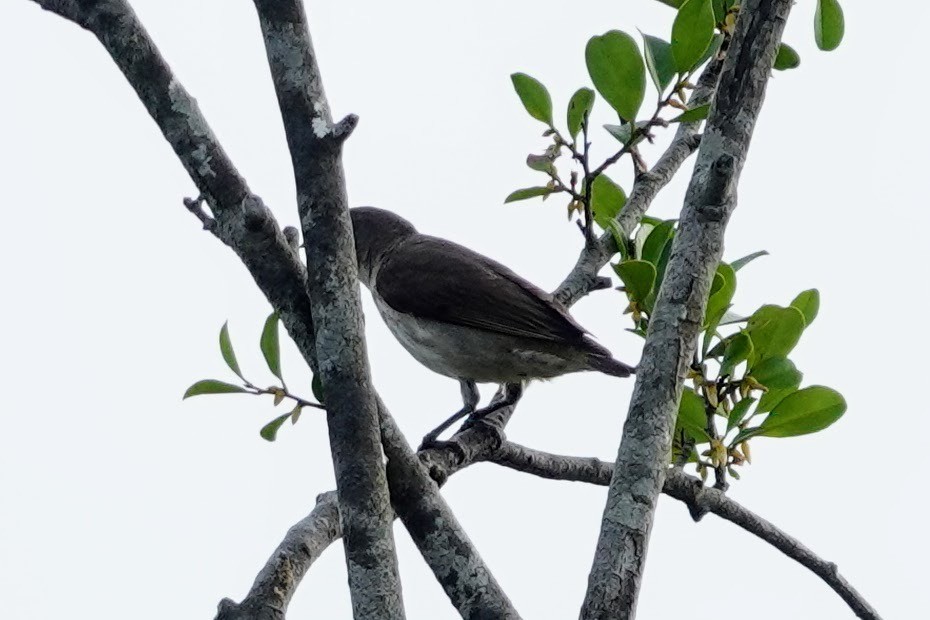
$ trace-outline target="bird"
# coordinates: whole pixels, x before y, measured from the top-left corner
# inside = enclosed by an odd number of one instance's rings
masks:
[[[525,382],[581,371],[596,371],[618,377],[629,377],[636,368],[617,360],[550,295],[500,263],[466,247],[444,239],[419,233],[412,223],[389,210],[366,206],[350,209],[360,282],[371,292],[375,304],[387,327],[412,357],[432,371],[459,381],[464,406],[425,437],[420,449],[437,444],[439,435],[461,418],[468,416],[467,426],[504,407],[516,404],[522,395]],[[494,383],[503,387],[503,396],[479,411],[478,383]]]

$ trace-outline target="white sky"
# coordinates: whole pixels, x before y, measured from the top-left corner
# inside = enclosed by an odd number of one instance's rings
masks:
[[[180,402],[184,388],[201,377],[232,378],[217,350],[217,332],[227,318],[243,369],[259,383],[271,383],[256,344],[268,306],[235,256],[199,227],[180,202],[195,189],[124,79],[93,36],[24,0],[0,5],[0,169],[5,204],[0,235],[0,587],[4,619],[25,620],[65,617],[212,618],[220,597],[240,599],[283,534],[334,484],[324,420],[309,410],[272,445],[260,439],[257,430],[277,412],[268,401],[244,396],[215,396]],[[802,67],[773,79],[740,187],[740,203],[729,229],[726,256],[732,259],[764,247],[773,254],[742,271],[735,309],[750,312],[762,303],[787,303],[803,288],[820,287],[822,312],[793,355],[808,384],[833,385],[849,399],[847,416],[822,434],[795,439],[759,439],[731,495],[833,561],[886,618],[912,618],[928,606],[924,445],[930,426],[923,406],[926,290],[918,281],[927,264],[926,123],[905,113],[926,99],[924,28],[930,10],[914,0],[898,2],[893,20],[879,24],[874,4],[846,0],[846,42],[831,55],[813,48],[813,0],[799,1],[785,37],[802,55]],[[582,52],[587,38],[613,28],[669,36],[672,11],[651,2],[534,2],[310,2],[307,10],[334,114],[357,113],[362,119],[345,155],[351,202],[396,210],[430,233],[448,237],[496,258],[550,290],[571,268],[582,240],[557,201],[502,205],[510,190],[538,182],[523,159],[546,144],[511,90],[509,73],[524,70],[549,85],[559,120],[570,93],[587,82]],[[296,223],[292,174],[252,2],[138,0],[137,11],[181,80],[194,95],[238,168],[286,225]],[[481,464],[453,478],[443,493],[524,618],[577,618],[600,521],[606,489],[540,479]],[[846,618],[852,614],[818,577],[714,515],[694,525],[681,503],[661,499],[640,604],[640,617]],[[529,389],[509,430],[509,438],[541,449],[613,459],[633,382],[590,374],[562,378]],[[413,443],[460,404],[456,383],[421,368],[389,335],[365,293],[369,341],[375,383]],[[291,617],[345,618],[350,614],[342,549],[337,544],[312,568],[291,605]],[[454,618],[454,612],[401,526],[396,529],[408,619]],[[584,300],[572,312],[621,359],[637,360],[642,341],[627,333],[619,294],[603,291]],[[283,364],[290,385],[309,395],[309,375],[289,342]],[[684,175],[658,197],[653,214],[676,217],[686,181]],[[601,154],[614,145],[604,133],[594,133]],[[594,121],[612,122],[601,100]],[[630,189],[627,163],[616,177]]]

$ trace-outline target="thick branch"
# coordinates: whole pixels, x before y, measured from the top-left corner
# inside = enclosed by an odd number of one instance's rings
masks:
[[[700,145],[699,122],[681,124],[672,141],[652,169],[637,176],[629,197],[616,219],[623,235],[629,236],[651,205],[656,196],[671,180],[684,162]],[[585,244],[573,269],[554,292],[554,297],[568,308],[597,287],[598,274],[617,251],[616,243],[611,233],[605,233],[592,244]],[[702,73],[696,88],[688,103],[692,107],[709,103],[715,91],[722,63],[719,59],[714,59]]]
[[[880,620],[879,615],[863,597],[839,574],[836,564],[822,559],[798,541],[763,518],[744,507],[720,490],[704,487],[700,480],[684,473],[681,469],[675,468],[667,470],[662,492],[685,503],[693,515],[702,515],[709,512],[731,522],[767,542],[817,575],[839,595],[859,618],[870,620]],[[614,465],[597,459],[557,455],[535,450],[508,442],[486,460],[523,472],[550,479],[585,482],[605,486],[609,485]]]
[[[405,617],[392,526],[393,517],[381,448],[377,402],[368,365],[352,233],[341,156],[342,145],[355,121],[333,127],[303,8],[300,1],[255,0],[268,59],[291,154],[297,189],[297,202],[306,246],[311,312],[315,335],[318,372],[324,389],[331,449],[335,473],[354,618],[359,619],[401,619]]]
[[[388,460],[387,473],[393,507],[455,608],[463,618],[478,620],[488,619],[517,620],[519,615],[502,589],[488,569],[439,491],[439,487],[411,448],[382,403],[381,414],[383,443]]]
[[[762,102],[777,48],[793,0],[747,0],[741,7],[735,33],[726,57],[717,93],[712,105],[667,268],[650,325],[609,490],[581,616],[584,620],[633,619],[657,500],[667,471],[671,440],[683,382],[702,322],[713,275],[722,255],[724,230],[736,203],[735,190]]]

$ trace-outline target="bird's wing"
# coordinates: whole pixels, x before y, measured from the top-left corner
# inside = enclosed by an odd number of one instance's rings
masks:
[[[399,246],[385,258],[377,274],[376,292],[393,310],[426,319],[481,329],[497,333],[561,342],[579,340],[586,332],[552,297],[499,263],[452,242],[424,235],[417,235]]]

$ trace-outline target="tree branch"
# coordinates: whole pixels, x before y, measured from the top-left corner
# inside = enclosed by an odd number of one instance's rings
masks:
[[[629,236],[645,214],[660,191],[668,184],[691,154],[696,151],[700,142],[699,129],[701,122],[681,123],[672,141],[652,169],[637,176],[628,199],[617,216],[618,225],[624,236]],[[598,287],[598,273],[618,250],[613,235],[605,233],[592,244],[585,244],[574,267],[552,295],[567,308]],[[721,59],[713,59],[703,72],[689,101],[689,106],[693,107],[710,102],[716,89],[722,63]]]
[[[725,227],[736,203],[734,190],[748,150],[754,124],[762,104],[780,37],[793,0],[748,0],[742,3],[734,37],[726,56],[719,85],[707,123],[666,272],[652,316],[611,482],[581,615],[582,620],[634,619],[657,497],[663,485],[683,381],[701,327],[712,279],[722,254]]]
[[[463,618],[477,620],[489,619],[518,620],[519,614],[483,561],[439,491],[439,487],[412,450],[383,403],[379,403],[381,410],[381,428],[383,444],[388,458],[387,475],[393,507],[455,608]]]
[[[667,469],[662,492],[686,504],[697,521],[701,515],[710,512],[738,526],[763,540],[816,574],[840,596],[858,617],[867,620],[880,620],[878,613],[839,573],[836,564],[822,559],[797,540],[718,490],[705,487],[699,479],[688,475],[678,468]],[[614,465],[598,459],[557,455],[531,449],[508,441],[496,452],[484,460],[526,473],[554,480],[585,482],[603,486],[609,486]]]
[[[254,0],[291,155],[297,190],[297,203],[306,247],[311,311],[316,344],[317,371],[324,389],[331,450],[336,478],[353,612],[355,619],[401,619],[405,618],[392,526],[392,514],[380,438],[378,405],[368,363],[348,202],[341,160],[342,145],[356,123],[355,116],[334,127],[301,1]]]

